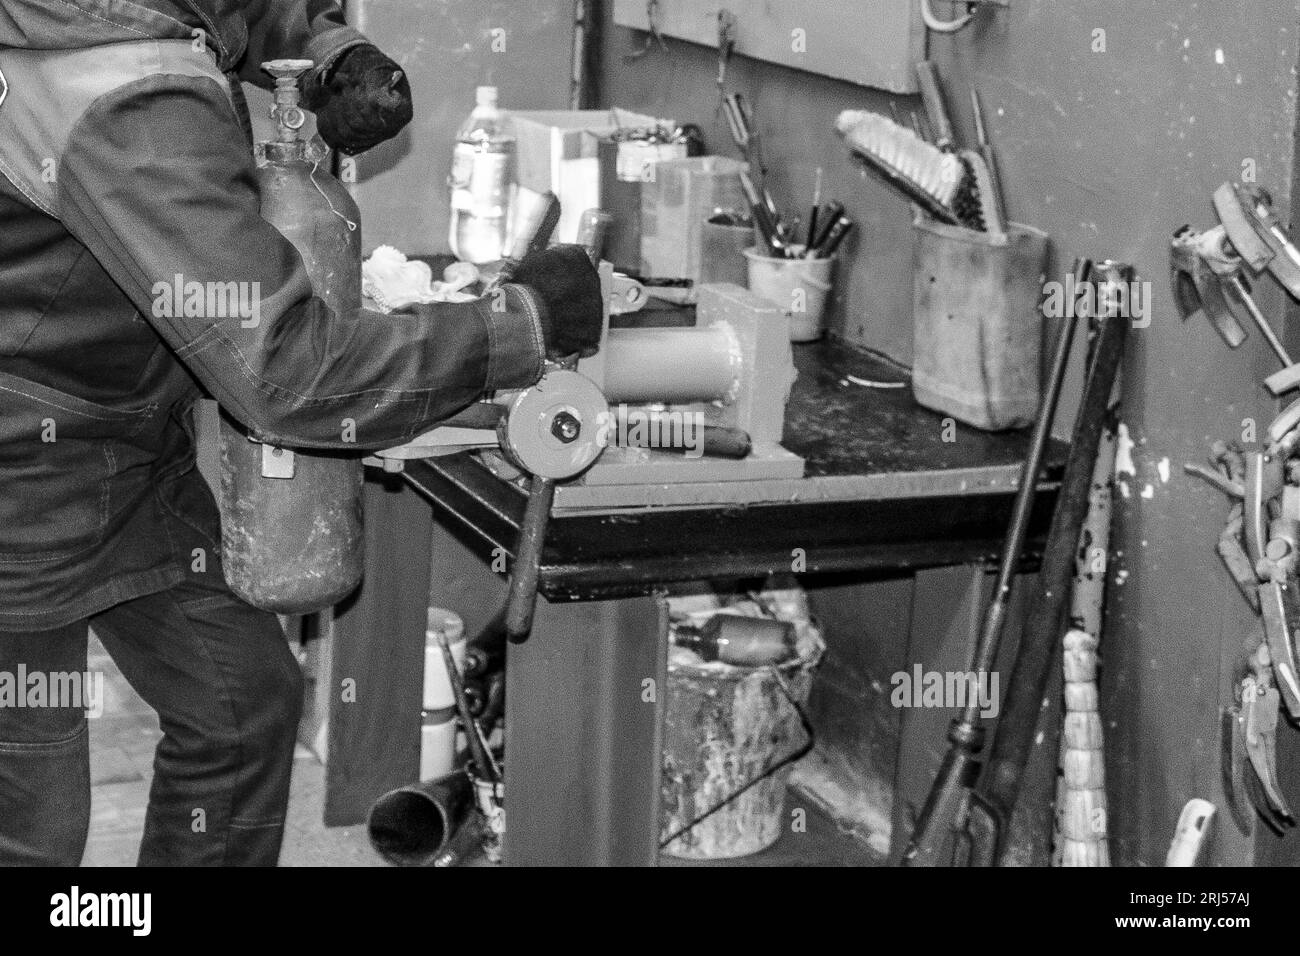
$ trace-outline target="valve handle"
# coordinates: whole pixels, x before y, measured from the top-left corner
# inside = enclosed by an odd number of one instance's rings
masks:
[[[294,59],[282,58],[262,62],[262,69],[275,78],[274,99],[271,115],[276,120],[280,143],[293,143],[298,141],[298,132],[306,122],[306,116],[300,104],[301,92],[299,85],[300,78],[314,67],[314,61],[307,59]]]
[[[278,87],[284,81],[295,81],[304,73],[313,68],[314,61],[307,59],[281,58],[262,62],[262,69],[276,79]]]

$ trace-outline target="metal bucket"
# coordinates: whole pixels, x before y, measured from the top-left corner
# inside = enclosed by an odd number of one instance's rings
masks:
[[[698,663],[674,652],[669,659],[661,786],[661,841],[682,830],[806,742],[800,716],[785,695],[770,668],[736,667],[718,662]],[[775,843],[786,824],[785,799],[792,764],[750,787],[729,803],[685,831],[663,849],[669,855],[689,859],[723,859],[755,854]],[[778,666],[794,698],[805,705],[824,646],[814,626],[804,621],[796,658]]]
[[[919,404],[986,431],[1026,427],[1035,420],[1041,393],[1040,372],[1043,318],[1040,310],[1049,238],[1037,229],[1010,223],[1004,238],[939,223],[924,215],[915,219],[913,393]]]

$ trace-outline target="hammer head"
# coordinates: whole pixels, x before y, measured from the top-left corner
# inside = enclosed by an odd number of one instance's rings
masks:
[[[1176,304],[1183,321],[1202,313],[1229,348],[1237,349],[1246,339],[1247,335],[1244,327],[1234,314],[1224,293],[1220,276],[1231,272],[1234,267],[1230,256],[1223,250],[1221,229],[1204,234],[1186,225],[1175,234],[1172,241],[1170,258],[1172,287]]]

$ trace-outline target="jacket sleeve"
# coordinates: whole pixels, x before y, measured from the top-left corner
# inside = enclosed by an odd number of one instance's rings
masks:
[[[266,88],[273,86],[273,81],[259,68],[263,61],[279,58],[306,58],[314,61],[316,75],[325,72],[343,51],[353,46],[368,42],[362,34],[345,24],[343,11],[337,0],[248,0],[243,5],[248,34],[246,54],[239,70],[241,80]]]
[[[335,315],[313,292],[296,248],[262,217],[254,164],[225,91],[212,79],[158,74],[123,86],[97,99],[75,124],[58,168],[59,214],[69,231],[85,244],[175,353],[225,409],[262,439],[287,446],[326,448],[380,448],[406,441],[475,400],[486,390],[523,387],[539,379],[542,370],[544,305],[530,288],[511,284],[496,296],[465,303],[417,305],[412,312],[386,315],[362,309]],[[192,282],[237,285],[256,306],[256,315],[203,315],[207,307],[179,308],[170,291]]]

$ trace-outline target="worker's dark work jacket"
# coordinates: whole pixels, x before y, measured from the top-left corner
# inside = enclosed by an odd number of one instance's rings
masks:
[[[0,630],[37,630],[77,620],[121,601],[172,586],[200,567],[196,549],[216,550],[219,535],[213,501],[196,470],[188,414],[201,386],[261,438],[289,446],[359,450],[401,444],[491,389],[527,386],[539,377],[542,363],[541,304],[529,289],[510,285],[502,298],[462,304],[423,306],[413,314],[333,313],[314,297],[301,259],[291,244],[261,218],[253,163],[229,85],[236,70],[255,80],[261,59],[307,56],[323,64],[360,39],[328,0],[5,0],[0,7],[0,419]],[[243,283],[259,292],[259,320],[174,308],[157,294],[180,277],[187,283]]]

